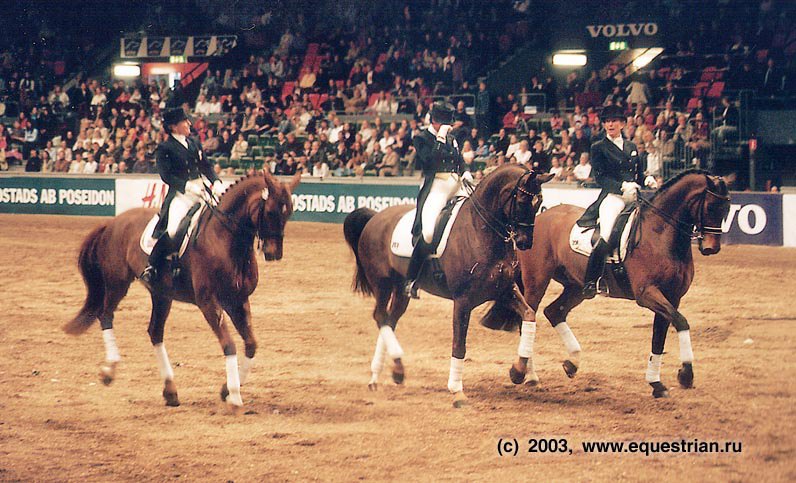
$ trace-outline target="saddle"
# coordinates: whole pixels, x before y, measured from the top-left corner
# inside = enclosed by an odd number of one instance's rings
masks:
[[[633,246],[632,241],[636,239],[635,235],[638,223],[638,203],[629,203],[618,216],[609,239],[609,243],[613,248],[612,253],[606,258],[606,262],[612,264],[620,264],[632,250]],[[600,231],[599,224],[584,228],[575,223],[571,230],[569,240],[571,249],[577,253],[589,256],[600,237]]]
[[[428,258],[438,258],[444,253],[451,230],[460,209],[467,197],[463,196],[456,196],[448,202],[439,215],[436,222],[434,234],[431,244],[432,253]],[[413,209],[402,216],[393,231],[390,245],[392,253],[397,257],[406,258],[410,258],[413,251],[413,241],[412,229],[417,209]]]
[[[177,253],[178,258],[182,257],[190,243],[194,241],[199,232],[199,221],[207,206],[203,203],[199,203],[192,207],[180,223],[174,238],[174,242],[179,241],[179,249]],[[140,238],[140,246],[142,250],[146,255],[150,255],[158,239],[152,237],[160,219],[159,214],[155,214],[146,226]]]

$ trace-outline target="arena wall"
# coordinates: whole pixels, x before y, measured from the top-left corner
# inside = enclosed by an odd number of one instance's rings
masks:
[[[6,176],[0,176],[0,213],[54,214],[100,216],[114,216],[134,207],[160,207],[167,190],[158,177],[149,175],[112,177],[105,176],[81,177],[34,175]],[[419,183],[417,179],[358,179],[303,180],[293,195],[294,207],[294,220],[333,223],[342,223],[347,214],[360,207],[368,207],[378,211],[396,204],[415,203]],[[778,246],[796,246],[796,195],[740,192],[732,194],[731,211],[722,226],[725,235],[723,241],[730,244],[748,244]],[[567,203],[586,207],[597,197],[598,189],[579,189],[563,185],[545,185],[543,210],[562,203]],[[226,179],[228,184],[235,179]]]

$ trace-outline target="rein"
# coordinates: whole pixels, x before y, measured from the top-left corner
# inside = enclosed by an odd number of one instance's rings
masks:
[[[503,222],[493,215],[488,212],[477,200],[475,196],[475,189],[472,184],[468,183],[465,184],[470,195],[469,199],[472,203],[475,211],[488,227],[501,238],[504,243],[515,243],[516,232],[514,227],[529,228],[533,228],[535,223],[525,223],[518,220],[514,219],[517,203],[517,193],[522,193],[532,197],[536,195],[527,191],[521,186],[525,178],[533,174],[533,170],[527,170],[517,181],[508,199],[502,205],[503,209],[511,201],[508,224]]]
[[[722,231],[721,227],[705,226],[703,222],[704,214],[704,208],[708,195],[710,195],[724,201],[730,201],[730,197],[719,194],[710,190],[707,186],[699,198],[698,223],[695,225],[684,222],[673,217],[654,205],[653,203],[641,197],[637,198],[641,204],[649,208],[665,222],[690,239],[703,239],[705,233],[717,235],[721,235]]]

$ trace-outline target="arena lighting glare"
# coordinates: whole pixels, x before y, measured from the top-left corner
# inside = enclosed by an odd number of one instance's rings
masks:
[[[118,64],[113,66],[113,76],[121,78],[130,78],[139,77],[141,73],[141,69],[139,65],[127,64]]]
[[[586,65],[587,61],[587,57],[585,54],[573,53],[559,53],[553,55],[553,64],[559,66],[582,66]]]
[[[633,60],[633,65],[636,69],[640,69],[644,67],[650,63],[653,59],[663,52],[663,48],[650,48]]]

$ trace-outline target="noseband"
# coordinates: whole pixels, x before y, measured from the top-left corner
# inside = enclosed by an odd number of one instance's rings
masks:
[[[640,202],[650,208],[664,220],[668,224],[691,239],[703,240],[706,233],[719,236],[723,233],[721,226],[706,226],[704,223],[704,209],[708,195],[712,196],[718,199],[726,202],[730,202],[730,196],[719,194],[709,189],[710,182],[706,175],[706,185],[705,189],[699,196],[699,201],[698,220],[696,225],[686,223],[676,219],[661,210],[645,199],[640,197],[638,198]]]
[[[529,177],[534,175],[534,170],[527,170],[520,177],[513,188],[509,197],[501,206],[502,208],[501,212],[505,212],[506,205],[509,205],[509,213],[506,221],[502,221],[493,215],[489,213],[479,204],[474,195],[474,190],[470,191],[470,199],[476,212],[491,230],[501,237],[505,243],[516,243],[517,229],[532,230],[536,226],[534,222],[529,223],[522,220],[517,213],[518,211],[518,197],[520,193],[524,194],[532,198],[536,196],[541,197],[541,193],[535,194],[528,191],[522,186]]]

